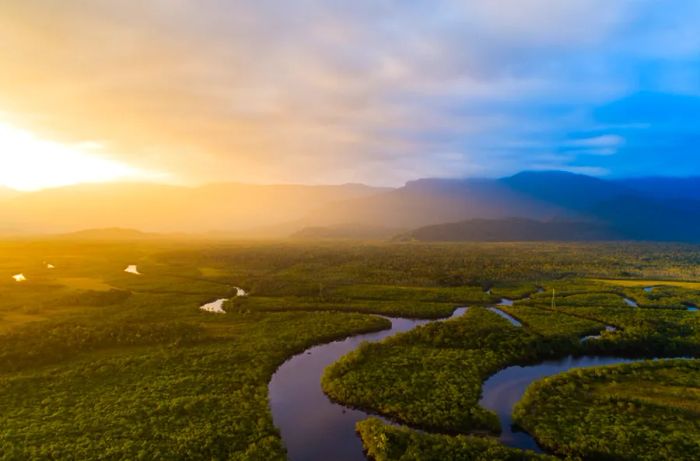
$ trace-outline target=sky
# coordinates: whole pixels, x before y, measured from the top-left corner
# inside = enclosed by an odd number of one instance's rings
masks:
[[[461,1],[346,0],[246,1],[224,0],[146,0],[135,2],[112,0],[6,0],[0,3],[0,184],[24,190],[103,179],[143,180],[189,184],[228,181],[255,183],[363,183],[392,186],[421,177],[499,177],[522,171],[560,169],[605,177],[664,175],[700,175],[700,2],[693,0],[483,0]]]

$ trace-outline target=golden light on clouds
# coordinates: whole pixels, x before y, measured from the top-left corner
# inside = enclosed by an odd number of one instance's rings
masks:
[[[101,182],[119,180],[131,180],[152,179],[155,175],[107,157],[100,152],[102,148],[99,143],[91,142],[69,145],[40,138],[30,132],[0,122],[0,184],[14,189],[27,191],[89,182]]]
[[[311,184],[357,182],[395,186],[419,177],[505,176],[523,169],[563,169],[601,173],[621,167],[621,172],[647,168],[646,173],[699,171],[691,147],[679,149],[672,163],[648,149],[638,152],[646,160],[618,163],[619,158],[635,159],[635,145],[626,128],[601,128],[600,109],[639,92],[656,92],[697,97],[697,74],[693,59],[700,51],[700,39],[695,41],[700,2],[678,1],[659,18],[654,2],[587,0],[515,0],[344,2],[245,2],[173,0],[118,1],[0,0],[0,108],[11,122],[43,138],[70,144],[76,140],[98,139],[110,148],[96,153],[136,169],[165,171],[187,184],[222,182]],[[582,134],[630,139],[621,149],[606,148],[605,153],[619,152],[623,155],[602,155],[599,146],[570,146]],[[621,111],[620,127],[638,123],[636,116]],[[658,139],[671,133],[663,127]],[[644,26],[628,29],[636,21]]]

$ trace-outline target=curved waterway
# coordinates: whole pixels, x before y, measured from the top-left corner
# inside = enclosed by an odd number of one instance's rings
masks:
[[[638,303],[634,300],[630,298],[624,297],[623,300],[626,305],[630,307],[635,307],[635,308],[639,307]]]
[[[360,461],[365,460],[361,441],[355,432],[355,423],[374,415],[364,411],[349,408],[331,401],[322,390],[320,382],[324,369],[359,346],[363,341],[375,342],[433,321],[388,317],[392,324],[391,328],[383,331],[357,335],[333,342],[312,347],[286,361],[274,374],[269,384],[269,399],[274,422],[280,432],[288,453],[288,459],[295,461]],[[590,356],[575,357],[570,356],[557,360],[547,360],[531,366],[510,366],[493,375],[484,382],[479,405],[497,413],[503,431],[499,438],[500,442],[511,447],[542,452],[533,437],[513,425],[512,413],[514,405],[521,399],[528,386],[538,380],[576,368],[600,366],[632,362],[640,360],[618,357]],[[511,321],[520,322],[496,307],[491,310]],[[449,318],[454,318],[464,314],[467,308],[457,308]],[[593,336],[582,340],[594,339],[598,336]]]
[[[514,326],[518,327],[522,327],[522,323],[514,317],[502,310],[496,307],[488,307],[487,309],[505,319]],[[498,304],[503,305],[509,306],[513,303],[509,304]]]
[[[331,401],[322,390],[320,381],[324,369],[346,354],[357,348],[364,341],[375,342],[433,321],[399,318],[389,318],[392,324],[390,329],[377,332],[357,335],[341,340],[313,347],[289,359],[274,374],[269,385],[269,399],[274,422],[280,432],[288,453],[288,459],[295,461],[354,461],[365,460],[362,443],[355,431],[355,424],[371,415],[361,410],[350,409]],[[464,307],[455,310],[450,318],[461,316],[468,308]]]
[[[617,357],[607,357],[589,356],[575,357],[569,356],[563,359],[546,361],[530,366],[514,366],[508,367],[493,375],[483,383],[482,396],[479,405],[496,413],[501,424],[502,432],[499,438],[500,442],[509,446],[539,452],[543,452],[532,436],[524,431],[519,431],[513,424],[512,412],[515,405],[522,397],[530,384],[543,378],[565,372],[575,368],[589,367],[609,365],[639,361],[639,359],[632,359]]]

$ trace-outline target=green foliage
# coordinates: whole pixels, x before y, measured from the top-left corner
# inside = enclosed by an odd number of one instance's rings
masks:
[[[315,343],[331,340],[350,334],[386,328],[389,324],[383,319],[352,314],[306,313],[277,313],[221,319],[227,333],[204,343],[163,347],[120,348],[86,354],[57,366],[0,375],[0,412],[3,429],[0,439],[0,457],[8,459],[27,458],[212,459],[283,459],[284,452],[267,407],[267,383],[275,368],[289,356]]]
[[[597,320],[618,327],[617,332],[604,332],[600,339],[586,343],[588,353],[625,355],[635,357],[656,357],[690,355],[700,354],[700,317],[694,312],[660,309],[641,309],[588,307],[586,308],[559,308],[557,312],[575,316]]]
[[[609,355],[647,356],[692,354],[700,352],[697,317],[688,312],[600,308],[562,308],[556,311],[517,305],[500,307],[523,322],[523,328],[514,327],[497,315],[483,308],[473,307],[463,317],[445,322],[433,323],[375,344],[368,344],[347,355],[326,370],[322,380],[324,391],[332,398],[347,405],[368,409],[413,426],[453,433],[476,431],[499,432],[499,425],[494,415],[478,406],[482,382],[495,372],[510,365],[530,363],[571,354],[579,355],[595,353]],[[615,333],[603,332],[602,338],[581,342],[580,337],[602,333],[608,322],[623,328]]]
[[[385,315],[396,317],[437,319],[449,316],[455,309],[457,305],[453,303],[421,302],[408,300],[372,300],[350,299],[343,301],[319,300],[315,298],[293,297],[289,296],[279,297],[262,297],[255,296],[232,299],[231,307],[239,312],[264,311],[270,312],[289,311],[343,311]]]
[[[569,457],[594,460],[608,459],[623,460],[656,460],[660,459],[689,460],[700,459],[700,360],[662,360],[589,369],[576,370],[540,381],[529,387],[524,397],[517,405],[514,414],[516,421],[536,437],[540,444],[558,454]]]
[[[590,335],[596,335],[605,329],[605,324],[598,320],[594,320],[568,315],[564,312],[558,311],[549,311],[533,307],[523,306],[517,304],[512,306],[499,306],[500,309],[522,322],[529,331],[547,337],[578,338]]]
[[[467,286],[459,287],[420,287],[373,285],[355,285],[336,288],[333,293],[334,297],[341,299],[382,300],[445,303],[485,303],[491,299],[484,291],[482,287]]]
[[[372,410],[409,424],[447,432],[486,431],[497,433],[501,428],[494,414],[478,406],[482,383],[487,377],[511,363],[527,363],[537,359],[561,355],[580,347],[578,338],[553,337],[543,338],[522,328],[515,327],[498,315],[485,309],[473,307],[461,317],[447,321],[428,324],[378,343],[366,344],[342,358],[326,370],[322,379],[323,390],[333,399],[348,405]]]
[[[323,390],[334,399],[346,404],[363,408],[368,408],[415,426],[450,432],[464,432],[477,429],[495,432],[499,430],[498,421],[495,415],[475,406],[480,391],[483,366],[496,368],[498,358],[492,354],[454,349],[440,349],[404,346],[373,351],[370,346],[365,346],[332,367],[323,375]]]
[[[143,324],[119,323],[102,323],[97,325],[84,323],[66,322],[55,324],[32,324],[0,337],[0,370],[12,371],[38,365],[56,362],[82,352],[103,348],[131,345],[165,344],[178,345],[192,344],[206,340],[202,327],[186,323],[172,321]]]
[[[700,315],[683,310],[683,303],[700,301],[697,285],[687,282],[662,285],[649,292],[628,280],[643,278],[674,281],[700,278],[700,248],[686,245],[605,244],[410,244],[170,242],[0,241],[0,449],[0,458],[240,459],[281,460],[285,453],[267,407],[267,384],[278,364],[309,346],[348,335],[388,327],[388,320],[359,313],[428,318],[446,317],[458,306],[471,305],[465,317],[427,325],[379,344],[365,345],[328,369],[322,384],[334,399],[381,413],[416,426],[451,432],[500,430],[495,415],[477,406],[483,380],[503,367],[571,354],[589,353],[639,355],[698,354],[700,341]],[[502,447],[494,439],[428,434],[374,423],[363,423],[358,427],[371,453],[379,459],[536,459],[534,455]],[[524,323],[519,329],[483,307],[503,298],[531,298],[502,309]],[[199,311],[201,303],[234,296],[238,285],[252,295],[227,301],[224,316]],[[600,333],[606,323],[621,329],[581,344],[580,336]],[[663,389],[666,394],[695,388],[691,379]],[[600,404],[601,427],[615,405]],[[621,303],[624,295],[639,301],[641,309],[630,308]],[[143,276],[123,273],[128,264],[137,264]],[[22,271],[29,281],[17,284],[10,276]],[[557,309],[551,310],[551,290],[557,291]],[[619,440],[601,430],[600,440]],[[56,265],[50,271],[43,261]]]
[[[515,461],[548,460],[557,459],[552,457],[505,447],[496,441],[486,437],[466,436],[450,436],[417,432],[406,428],[386,425],[376,418],[371,418],[357,423],[357,430],[370,458],[376,461]]]
[[[60,306],[94,306],[98,307],[119,304],[127,300],[133,294],[128,290],[112,289],[104,291],[92,290],[87,290],[69,294],[54,301],[55,305]]]

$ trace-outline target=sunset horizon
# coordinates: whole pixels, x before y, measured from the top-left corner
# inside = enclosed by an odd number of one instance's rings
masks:
[[[699,461],[700,443],[700,0],[1,0],[0,15],[0,460],[340,461]]]
[[[299,7],[277,4],[158,2],[127,5],[107,0],[60,5],[47,0],[5,2],[0,8],[3,19],[0,88],[0,184],[24,190],[84,182],[138,180],[182,184],[203,184],[220,182],[326,184],[358,183],[397,186],[424,177],[503,177],[527,170],[561,170],[601,177],[700,176],[693,145],[699,133],[691,120],[700,113],[697,62],[700,38],[694,25],[700,17],[700,6],[689,0],[661,8],[657,2],[578,0],[564,4],[550,0],[529,0],[524,4],[488,2],[418,2],[409,6],[368,2],[352,6],[336,2],[311,2]]]

